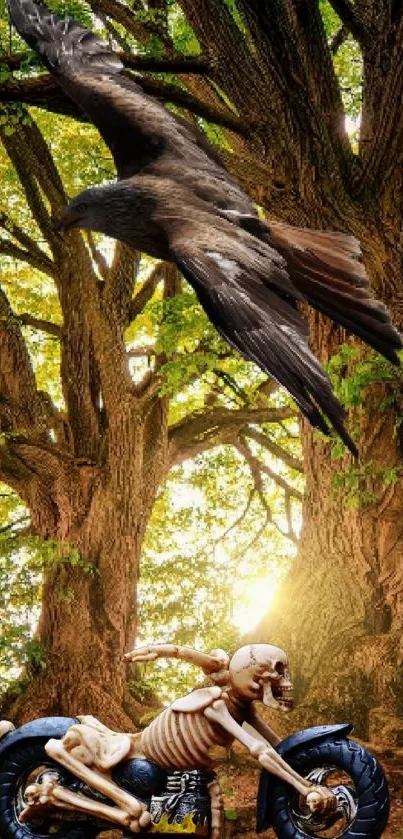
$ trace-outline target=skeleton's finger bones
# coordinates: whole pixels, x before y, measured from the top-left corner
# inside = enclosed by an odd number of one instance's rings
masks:
[[[151,815],[149,811],[145,810],[140,816],[139,820],[139,824],[141,828],[147,828],[151,822]]]
[[[155,652],[148,652],[146,648],[139,648],[138,650],[134,650],[125,654],[124,656],[124,660],[129,661],[152,661],[158,658],[158,654]]]

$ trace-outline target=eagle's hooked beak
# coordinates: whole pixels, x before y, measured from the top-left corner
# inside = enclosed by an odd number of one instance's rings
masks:
[[[64,216],[60,217],[52,217],[51,221],[52,223],[52,229],[56,232],[63,233],[68,229],[72,221]]]
[[[70,208],[68,205],[60,217],[52,217],[52,227],[55,232],[64,233],[74,227],[79,229],[80,225],[79,223],[82,218],[82,214],[80,214],[76,208]]]

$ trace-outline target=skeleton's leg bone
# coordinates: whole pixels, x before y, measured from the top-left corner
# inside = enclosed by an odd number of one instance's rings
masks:
[[[31,785],[26,791],[28,805],[21,813],[19,819],[23,824],[39,816],[44,816],[48,810],[54,808],[72,810],[76,812],[86,813],[129,829],[133,832],[139,832],[140,828],[139,820],[131,816],[127,811],[92,800],[78,793],[73,792],[59,784],[50,777],[47,781],[45,775],[43,783]],[[141,817],[148,815],[147,825],[152,818],[149,813],[143,813]]]
[[[77,718],[81,724],[87,725],[103,733],[116,733],[110,729],[101,722],[98,719],[91,715],[77,715]]]
[[[266,745],[260,741],[250,736],[231,716],[226,705],[224,700],[218,699],[210,706],[204,710],[205,715],[212,721],[220,725],[247,748],[252,755],[259,760],[260,764],[267,770],[288,783],[301,793],[306,794],[307,790],[311,788],[312,784],[303,778],[284,761],[270,745]]]
[[[208,784],[208,789],[210,797],[211,807],[211,834],[210,839],[221,839],[224,828],[224,805],[222,793],[219,783],[215,780]]]
[[[88,799],[65,788],[57,785],[53,792],[56,804],[60,803],[65,803],[77,809],[108,820],[127,827],[134,832],[139,832],[139,820],[126,811],[116,807],[112,807],[108,805]]]
[[[63,747],[81,762],[89,766],[93,763],[96,768],[106,771],[126,758],[131,748],[131,735],[114,732],[104,726],[91,716],[82,717],[82,723],[71,726],[62,739]],[[76,749],[87,750],[81,754],[76,753]]]
[[[70,771],[77,777],[84,781],[91,787],[100,792],[113,801],[130,815],[138,818],[142,812],[146,810],[146,806],[133,795],[128,794],[112,781],[105,777],[103,774],[84,765],[67,751],[60,740],[52,739],[47,742],[45,749],[47,754]]]

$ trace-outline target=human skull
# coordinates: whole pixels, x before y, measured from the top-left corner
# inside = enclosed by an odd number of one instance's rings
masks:
[[[229,668],[231,687],[236,695],[251,700],[261,700],[266,706],[287,711],[292,709],[293,705],[292,694],[292,684],[288,668],[288,660],[284,651],[277,647],[265,644],[252,644],[239,648],[230,661]]]

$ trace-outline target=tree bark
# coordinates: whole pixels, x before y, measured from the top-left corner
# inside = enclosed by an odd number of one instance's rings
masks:
[[[378,374],[375,367],[363,395],[363,404],[352,412],[351,426],[357,430],[361,459],[355,463],[348,457],[332,460],[327,442],[317,439],[306,423],[303,427],[305,487],[302,531],[297,560],[280,590],[274,606],[253,634],[255,640],[263,636],[285,648],[290,654],[297,700],[302,704],[302,723],[351,720],[361,738],[400,746],[403,737],[402,714],[401,636],[403,621],[403,582],[401,563],[403,544],[401,480],[402,472],[402,438],[400,424],[402,405],[401,372],[378,362]],[[321,318],[313,316],[314,349],[325,363],[338,348],[340,337],[337,330]],[[398,276],[399,259],[383,265],[389,277]],[[377,276],[379,250],[375,249],[372,260],[373,276]],[[346,364],[345,375],[358,375],[354,361],[350,370]],[[395,322],[402,327],[399,311],[395,305]],[[361,350],[358,365],[369,355]],[[392,307],[396,298],[387,301]],[[387,381],[381,379],[386,371]]]
[[[123,661],[123,653],[134,645],[136,626],[136,584],[142,540],[158,487],[167,469],[165,406],[158,400],[134,412],[127,404],[122,405],[108,444],[108,464],[102,467],[85,464],[69,468],[57,482],[50,482],[47,488],[36,487],[36,501],[32,509],[34,523],[40,521],[47,534],[58,540],[55,559],[45,574],[42,612],[36,636],[43,655],[42,667],[32,674],[28,689],[5,709],[19,724],[33,717],[54,713],[63,714],[95,713],[107,724],[125,727],[132,721],[135,704],[127,692],[127,667]],[[57,511],[58,528],[46,523],[49,497]]]

